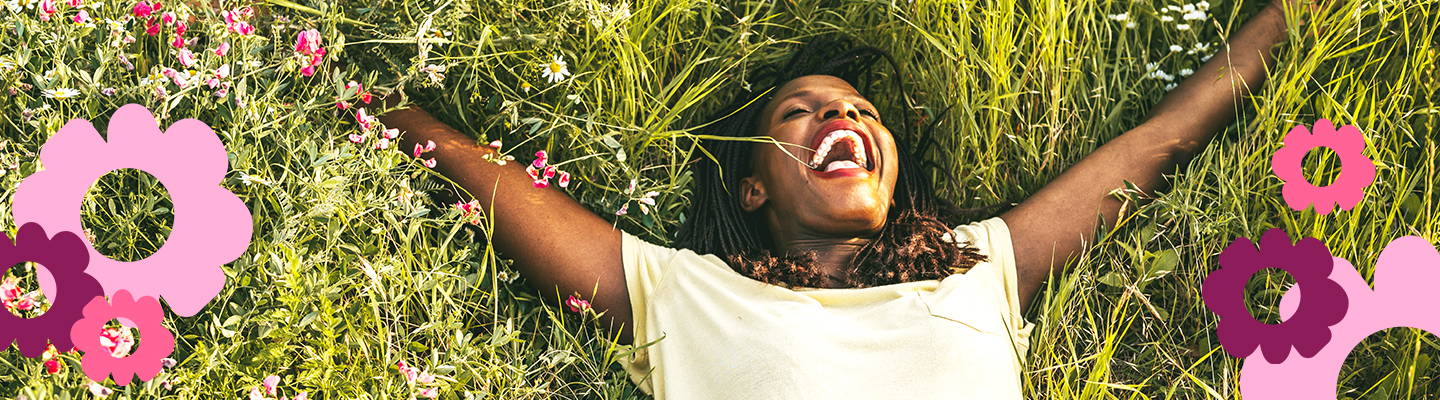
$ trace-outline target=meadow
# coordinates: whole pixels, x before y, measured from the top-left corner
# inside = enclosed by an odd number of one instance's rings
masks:
[[[598,329],[593,313],[574,313],[551,302],[560,293],[536,293],[486,241],[487,220],[454,207],[467,196],[354,115],[364,93],[401,90],[445,121],[525,163],[540,149],[574,179],[564,190],[623,230],[666,243],[685,216],[697,130],[738,93],[755,67],[781,60],[800,44],[817,38],[845,37],[886,50],[900,63],[881,73],[905,80],[915,101],[908,106],[889,85],[874,85],[868,93],[887,115],[911,114],[917,129],[933,129],[935,141],[923,160],[944,197],[989,217],[1020,201],[1105,141],[1137,125],[1173,84],[1206,59],[1265,1],[1107,0],[871,0],[391,1],[330,3],[295,0],[167,2],[142,18],[130,0],[4,0],[0,14],[0,203],[0,227],[13,234],[9,197],[20,180],[39,169],[38,148],[70,118],[89,119],[99,127],[123,103],[145,104],[164,125],[197,117],[214,128],[228,149],[231,171],[224,183],[253,213],[254,235],[248,251],[225,267],[227,286],[199,315],[166,320],[177,339],[176,363],[150,382],[125,386],[86,379],[76,353],[59,353],[53,374],[43,360],[0,351],[0,399],[168,398],[459,399],[645,398],[615,361],[631,352]],[[1435,143],[1440,117],[1440,0],[1344,0],[1323,11],[1294,8],[1289,42],[1277,48],[1271,81],[1256,90],[1237,118],[1159,194],[1119,190],[1128,210],[1067,273],[1052,280],[1027,313],[1036,328],[1024,378],[1028,399],[1235,399],[1241,362],[1222,351],[1214,332],[1217,319],[1201,302],[1200,287],[1221,249],[1238,237],[1256,238],[1269,227],[1317,238],[1368,276],[1388,241],[1409,234],[1440,242],[1440,151]],[[1358,207],[1326,216],[1287,208],[1269,161],[1289,128],[1321,118],[1360,127],[1379,173]],[[174,207],[160,182],[137,170],[120,170],[97,181],[79,212],[99,251],[118,260],[142,260],[166,241]],[[1397,328],[1377,332],[1352,352],[1336,389],[1343,400],[1440,397],[1437,337],[1420,330]],[[1277,273],[1256,275],[1247,291],[1258,317],[1276,322],[1278,297],[1293,279]],[[1339,160],[1319,150],[1307,157],[1307,172],[1316,183],[1335,179]],[[25,291],[36,290],[33,267],[10,271]],[[541,74],[559,59],[569,74],[555,81]],[[317,40],[297,48],[297,37],[312,29]],[[653,207],[637,208],[646,192],[656,192]]]

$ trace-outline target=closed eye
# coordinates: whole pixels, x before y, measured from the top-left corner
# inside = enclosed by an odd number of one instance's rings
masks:
[[[810,112],[807,110],[802,108],[798,108],[785,113],[782,117],[782,119],[788,119],[796,115],[803,113]]]
[[[863,116],[867,116],[873,119],[879,120],[879,116],[878,115],[875,111],[868,109],[862,109],[858,112]]]

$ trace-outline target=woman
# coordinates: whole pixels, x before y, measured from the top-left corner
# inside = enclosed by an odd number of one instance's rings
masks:
[[[943,209],[872,105],[833,67],[783,81],[768,96],[721,125],[729,136],[769,136],[774,142],[725,142],[714,147],[720,166],[702,163],[695,207],[677,242],[690,249],[673,249],[650,244],[618,230],[558,190],[535,188],[521,165],[498,166],[481,158],[491,150],[413,107],[387,113],[381,121],[405,132],[402,149],[433,139],[440,170],[494,211],[494,243],[542,293],[593,293],[592,304],[619,328],[620,338],[641,348],[625,367],[640,386],[660,398],[1020,398],[1020,371],[1031,329],[1021,312],[1048,276],[1084,250],[1100,223],[1113,224],[1122,205],[1108,194],[1128,182],[1148,192],[1161,186],[1163,174],[1196,154],[1220,127],[1232,120],[1237,101],[1265,80],[1270,48],[1285,38],[1284,11],[1273,3],[1244,26],[1224,50],[1161,101],[1146,122],[1100,147],[1025,201],[995,218],[953,228],[942,223]]]

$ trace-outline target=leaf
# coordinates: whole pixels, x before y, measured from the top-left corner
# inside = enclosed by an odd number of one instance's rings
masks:
[[[1108,286],[1117,287],[1125,287],[1125,279],[1119,273],[1112,271],[1104,275],[1097,279],[1099,282]]]
[[[1173,249],[1167,249],[1154,254],[1149,268],[1146,275],[1146,280],[1157,279],[1174,272],[1179,262],[1179,257],[1177,252]]]

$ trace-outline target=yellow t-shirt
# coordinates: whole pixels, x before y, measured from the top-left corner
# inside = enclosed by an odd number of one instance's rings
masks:
[[[641,388],[660,399],[1021,399],[1021,368],[1032,326],[1023,319],[1019,303],[1013,250],[1009,231],[1002,219],[994,218],[954,229],[955,239],[971,243],[989,258],[966,273],[945,278],[858,289],[789,289],[760,282],[737,273],[718,257],[653,245],[625,233],[623,240],[624,265],[633,313],[634,343],[639,349],[624,367]]]

